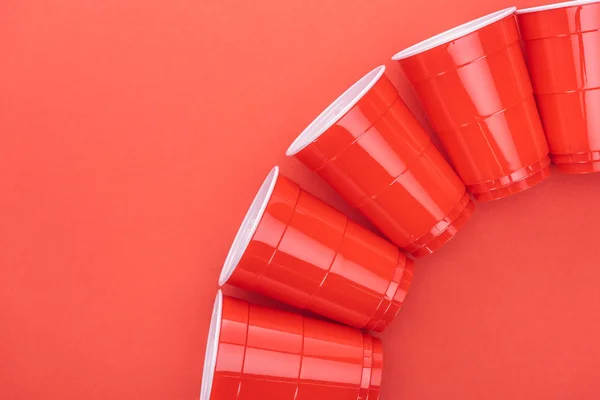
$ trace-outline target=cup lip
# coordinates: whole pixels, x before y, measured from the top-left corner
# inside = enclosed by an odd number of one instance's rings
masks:
[[[522,9],[517,9],[516,14],[518,15],[537,12],[550,10],[570,7],[575,6],[591,4],[600,2],[600,0],[575,0],[569,1],[556,3],[545,5],[530,7]]]
[[[215,300],[212,313],[207,342],[204,363],[202,379],[200,395],[200,400],[209,400],[211,396],[218,351],[221,329],[222,321],[223,295],[221,290],[218,290]]]
[[[260,222],[273,193],[279,174],[279,167],[275,166],[271,170],[261,185],[245,215],[233,241],[225,260],[219,278],[219,285],[222,286],[228,281],[235,270],[247,248]]]
[[[289,147],[286,152],[286,156],[293,156],[302,150],[317,139],[349,111],[379,80],[383,75],[386,68],[384,65],[380,65],[362,77],[351,86],[341,95],[324,109],[296,138]]]
[[[440,33],[413,45],[399,52],[392,56],[392,60],[397,61],[419,54],[467,35],[511,15],[516,11],[516,7],[512,6],[486,15],[462,24]]]

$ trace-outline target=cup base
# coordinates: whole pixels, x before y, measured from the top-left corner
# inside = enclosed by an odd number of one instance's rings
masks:
[[[402,257],[404,260],[402,264],[397,266],[397,269],[388,289],[390,293],[386,293],[386,299],[382,299],[378,309],[364,328],[365,330],[369,330],[377,332],[381,332],[389,325],[399,312],[410,287],[414,273],[414,261],[408,258]]]
[[[453,238],[456,234],[469,219],[473,213],[474,205],[468,192],[465,193],[455,208],[429,233],[416,241],[409,247],[404,249],[413,256],[418,258],[431,254]]]
[[[588,174],[600,171],[600,161],[595,161],[593,162],[584,163],[564,164],[556,164],[557,168],[557,171],[563,174],[569,174],[573,175],[580,174]]]
[[[472,194],[477,201],[483,202],[501,199],[521,192],[534,186],[546,179],[550,174],[550,159],[548,155],[537,162],[529,166],[515,172],[511,174],[483,184],[473,185],[468,187]]]
[[[586,174],[600,171],[600,150],[587,153],[567,154],[551,154],[552,161],[554,162],[557,167],[558,172],[565,174]]]

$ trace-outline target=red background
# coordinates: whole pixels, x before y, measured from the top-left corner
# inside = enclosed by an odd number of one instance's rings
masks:
[[[0,393],[1,399],[194,399],[198,397],[205,342],[219,270],[242,217],[261,181],[274,163],[306,189],[362,221],[329,187],[294,160],[285,160],[284,151],[296,135],[339,93],[376,65],[383,62],[412,110],[422,119],[423,113],[397,67],[387,60],[394,52],[440,31],[511,4],[504,1],[450,0],[402,1],[395,0],[333,1],[285,0],[40,1],[4,0],[0,4]],[[600,276],[598,243],[600,174],[585,176],[553,176],[536,188],[505,200],[478,206],[472,220],[452,242],[433,255],[419,261],[413,286],[402,312],[385,334],[386,366],[382,399],[596,399],[600,397]],[[533,6],[535,1],[516,1],[517,6]]]

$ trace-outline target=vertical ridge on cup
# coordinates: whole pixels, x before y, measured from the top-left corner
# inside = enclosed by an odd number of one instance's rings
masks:
[[[305,191],[281,174],[271,172],[263,183],[244,220],[223,267],[221,284],[228,283],[241,288],[257,292],[301,309],[306,309],[334,320],[358,328],[365,328],[373,315],[386,296],[390,298],[389,287],[401,278],[397,275],[397,267],[407,263],[406,257],[397,247],[351,220],[342,213]],[[382,330],[393,318],[389,318],[372,325],[371,329]],[[403,301],[396,299],[394,317]]]
[[[399,260],[393,279],[390,282],[385,294],[374,313],[370,317],[369,321],[365,327],[366,330],[380,331],[392,321],[401,308],[413,278],[414,272],[414,262],[407,258]]]
[[[451,234],[439,231],[436,227],[443,220],[458,206],[465,193],[465,186],[435,148],[429,137],[398,95],[397,91],[385,73],[385,67],[380,66],[362,77],[328,107],[293,141],[286,154],[295,156],[309,168],[316,172],[351,204],[358,209],[386,236],[396,245],[416,256],[428,254],[441,246],[453,237],[457,229]],[[437,244],[431,247],[423,238]],[[431,157],[431,153],[437,153],[438,157]],[[461,211],[469,209],[466,204]],[[431,251],[421,251],[427,247]]]
[[[372,352],[373,356],[370,387],[368,400],[378,400],[379,398],[380,390],[382,382],[383,369],[384,365],[384,359],[382,342],[379,339],[375,338],[373,340],[373,348]]]
[[[547,161],[548,148],[533,95],[533,91],[520,46],[518,30],[514,16],[515,6],[490,14],[458,26],[412,46],[394,55],[392,59],[398,62],[413,86],[424,108],[433,128],[440,138],[457,172],[475,198],[481,201],[497,199],[522,191],[544,180],[550,174]]]
[[[412,282],[414,274],[414,261],[407,259],[404,267],[398,279],[394,280],[394,284],[389,288],[390,290],[389,294],[391,299],[390,303],[381,316],[378,321],[373,321],[378,324],[372,329],[378,332],[382,330],[381,327],[387,326],[394,318],[400,310],[406,297],[407,292]]]
[[[304,347],[298,394],[295,400],[336,399],[343,400],[356,400],[361,392],[361,380],[365,366],[363,333],[358,330],[344,326],[305,317],[305,328]]]
[[[274,399],[293,399],[298,387],[298,382],[302,363],[304,334],[304,317],[299,314],[285,312],[250,304],[249,308],[248,329],[248,336],[239,395],[240,400],[251,399],[264,399],[267,394]]]
[[[363,343],[364,349],[363,360],[363,371],[362,373],[358,399],[368,399],[370,386],[371,376],[373,364],[373,338],[368,335],[363,335]]]
[[[600,74],[600,1],[572,1],[517,10],[517,17],[523,41],[523,47],[538,107],[550,149],[550,156],[560,172],[574,174],[595,172],[600,170]]]

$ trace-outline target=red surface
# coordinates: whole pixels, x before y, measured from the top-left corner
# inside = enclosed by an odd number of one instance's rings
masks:
[[[451,239],[471,216],[474,206],[466,190],[465,186],[432,143],[429,137],[400,98],[396,89],[381,68],[376,68],[357,81],[360,89],[362,81],[375,82],[354,105],[328,128],[304,147],[299,149],[292,145],[288,151],[332,186],[342,197],[359,210],[390,240],[405,251],[417,257],[428,255],[441,247]],[[337,100],[331,105],[336,109],[341,108]],[[349,92],[357,92],[354,85]],[[328,108],[324,113],[332,114]]]
[[[242,400],[327,400],[333,399],[346,400],[367,399],[378,400],[381,382],[382,352],[380,340],[356,329],[291,313],[246,303],[240,299],[224,296],[223,301],[222,323],[210,396],[211,400],[237,399]]]
[[[600,121],[599,116],[600,98],[600,70],[597,66],[600,62],[600,2],[583,5],[518,14],[519,25],[523,40],[525,53],[534,91],[550,149],[552,161],[557,164],[559,171],[567,173],[588,173],[600,170]]]
[[[548,148],[537,109],[530,80],[519,42],[519,35],[514,13],[454,40],[398,61],[414,87],[434,129],[438,134],[457,172],[475,198],[481,201],[499,199],[524,190],[540,182],[549,175],[549,165]]]
[[[271,177],[276,175],[274,187],[263,214],[239,261],[231,264],[234,269],[227,283],[246,290],[262,294],[303,310],[308,310],[339,322],[356,328],[381,332],[395,317],[400,310],[413,278],[414,262],[410,260],[394,245],[353,221],[337,210],[301,189],[298,185],[273,169],[261,187],[271,184]],[[247,233],[246,226],[241,226],[240,230]]]
[[[273,165],[283,161],[282,172],[344,211],[351,210],[329,187],[294,160],[285,160],[284,150],[308,122],[352,82],[402,48],[455,25],[507,6],[507,2],[469,0],[401,2],[397,0],[331,3],[298,1],[259,2],[137,1],[0,1],[0,280],[0,386],[3,399],[176,399],[198,399],[205,343],[220,268],[240,222],[260,183]],[[596,399],[600,397],[600,309],[598,247],[600,175],[572,176],[554,174],[536,187],[501,201],[481,204],[459,235],[437,252],[419,261],[410,292],[397,319],[383,335],[386,358],[381,399]],[[389,72],[416,115],[424,116],[399,69],[389,61]],[[515,1],[516,7],[535,5],[534,1]]]

